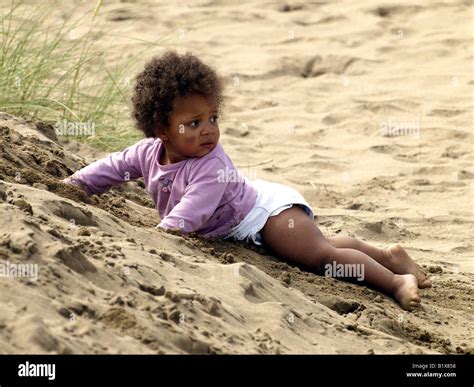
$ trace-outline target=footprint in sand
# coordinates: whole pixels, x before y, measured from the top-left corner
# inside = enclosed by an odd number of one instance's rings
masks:
[[[336,113],[327,115],[322,119],[322,123],[323,123],[326,125],[334,125],[339,123],[343,121],[347,118],[347,115],[337,114],[339,113]]]
[[[449,146],[444,149],[446,150],[442,153],[441,157],[444,157],[453,159],[457,159],[469,153],[461,150],[459,145],[452,145],[454,146]]]
[[[339,314],[342,315],[355,312],[357,310],[362,310],[366,307],[356,301],[342,298],[338,296],[332,295],[321,295],[318,299],[320,303],[333,310]]]
[[[50,248],[53,250],[51,255],[58,259],[68,267],[74,271],[80,274],[84,274],[88,272],[96,272],[97,270],[95,266],[90,262],[87,259],[82,253],[82,245],[76,245],[64,247],[61,243],[56,243]]]
[[[429,116],[444,117],[448,118],[456,116],[465,112],[465,110],[449,109],[432,109],[431,111],[426,114]]]
[[[241,137],[246,137],[250,133],[248,129],[244,127],[239,129],[237,128],[226,128],[224,131],[225,134],[230,136],[238,138]]]
[[[301,10],[305,8],[304,4],[284,4],[278,6],[278,11],[281,12],[290,12],[297,11]]]
[[[390,5],[385,6],[380,6],[370,10],[369,13],[371,13],[382,18],[391,18],[397,16],[410,16],[415,14],[424,9],[425,8],[420,6],[402,5]]]
[[[352,203],[346,207],[347,209],[363,211],[375,212],[376,210],[380,208],[380,207],[376,205],[371,202],[362,202],[364,203],[358,202],[354,202]]]
[[[357,59],[353,57],[333,55],[329,55],[324,57],[318,55],[309,59],[305,64],[301,74],[302,78],[316,77],[328,73],[337,74],[341,74],[345,73],[349,66],[357,60]]]
[[[399,150],[399,147],[392,145],[373,145],[375,146],[371,146],[369,149],[377,153],[384,153],[392,154]]]
[[[112,10],[107,13],[106,20],[110,21],[117,22],[132,20],[143,20],[147,19],[150,20],[154,20],[151,14],[141,13],[135,10],[124,8],[118,8],[113,10]]]
[[[52,201],[45,201],[44,205],[50,212],[59,217],[68,221],[69,222],[73,221],[77,225],[99,227],[98,223],[93,219],[94,217],[90,211],[74,206],[66,201],[58,200]]]
[[[418,235],[414,232],[410,231],[403,226],[404,223],[398,222],[398,224],[391,220],[385,220],[373,222],[365,222],[360,230],[361,235],[369,239],[372,238],[384,238],[385,240],[397,238],[401,236],[413,236]]]

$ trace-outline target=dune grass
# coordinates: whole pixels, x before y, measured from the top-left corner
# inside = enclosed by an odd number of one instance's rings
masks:
[[[170,40],[170,36],[166,36],[154,42],[139,42],[143,49],[129,58],[122,57],[112,63],[107,63],[107,51],[97,45],[97,40],[107,35],[95,18],[102,2],[92,3],[90,11],[79,17],[72,11],[62,10],[63,17],[60,23],[51,23],[50,12],[62,6],[60,1],[45,1],[36,6],[26,6],[19,1],[3,2],[1,6],[0,96],[0,110],[18,116],[50,123],[69,135],[74,133],[63,131],[67,124],[72,128],[89,127],[89,133],[85,136],[76,131],[72,139],[89,142],[107,151],[120,149],[142,137],[140,133],[133,128],[133,121],[130,116],[130,95],[133,79],[146,49],[147,57],[162,50]],[[85,26],[90,26],[83,32]]]

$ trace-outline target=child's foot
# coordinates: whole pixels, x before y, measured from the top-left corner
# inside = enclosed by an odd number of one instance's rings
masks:
[[[411,274],[399,275],[395,274],[394,277],[395,285],[395,289],[393,295],[394,297],[399,303],[403,309],[410,310],[420,307],[421,303],[421,300],[418,294],[418,285],[417,280],[415,276]]]
[[[432,286],[431,282],[428,278],[425,273],[409,256],[403,248],[397,244],[395,244],[384,250],[388,256],[393,266],[392,271],[396,274],[412,274],[416,277],[418,286],[420,288],[428,288]]]

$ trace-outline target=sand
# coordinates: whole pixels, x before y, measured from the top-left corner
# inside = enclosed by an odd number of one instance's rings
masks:
[[[0,352],[5,353],[363,353],[474,353],[473,327],[474,275],[472,232],[473,185],[472,122],[472,6],[467,2],[399,2],[384,6],[370,1],[283,5],[278,3],[236,5],[221,1],[197,2],[187,6],[114,1],[103,5],[97,17],[124,35],[150,40],[172,31],[180,31],[168,44],[182,52],[190,50],[218,69],[226,79],[228,100],[221,122],[221,143],[234,162],[247,176],[287,184],[302,193],[314,209],[319,227],[326,236],[345,233],[383,248],[398,241],[430,274],[434,287],[421,291],[422,309],[412,312],[403,311],[393,300],[374,290],[306,272],[280,261],[264,249],[191,236],[175,235],[153,228],[160,220],[140,182],[131,182],[104,195],[88,197],[78,189],[59,184],[59,180],[104,154],[99,151],[55,136],[53,128],[0,113],[0,262],[3,268],[37,264],[37,277],[0,277]],[[110,61],[119,56],[128,39],[103,37],[100,43],[112,47]]]

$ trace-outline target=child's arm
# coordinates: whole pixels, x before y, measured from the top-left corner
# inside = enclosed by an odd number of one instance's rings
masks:
[[[63,180],[63,183],[79,185],[88,195],[105,192],[112,187],[143,176],[143,164],[146,158],[144,153],[146,148],[143,140],[122,151],[109,154],[108,156],[93,163],[77,171],[71,176]]]
[[[225,168],[225,164],[218,158],[211,158],[201,165],[196,166],[191,179],[180,201],[171,211],[167,216],[165,216],[157,227],[166,229],[179,228],[182,232],[187,233],[193,232],[200,229],[206,223],[216,210],[223,196],[228,183],[225,179],[219,179],[220,171],[222,172]]]

